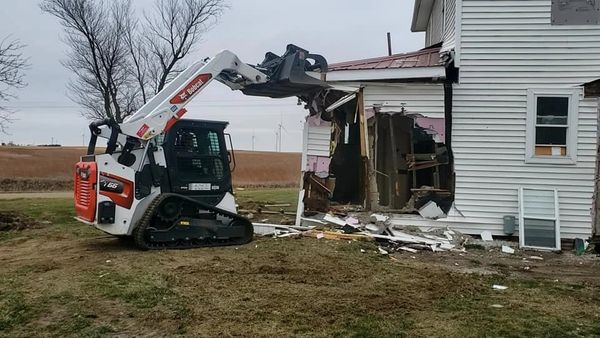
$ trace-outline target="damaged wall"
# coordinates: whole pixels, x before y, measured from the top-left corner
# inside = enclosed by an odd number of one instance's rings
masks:
[[[358,101],[355,95],[347,101],[343,99],[349,93],[341,91],[333,90],[320,93],[311,103],[313,108],[311,112],[317,115],[308,116],[304,130],[304,146],[302,164],[303,177],[302,186],[305,192],[303,198],[305,210],[310,211],[327,211],[330,202],[360,204],[364,201],[363,162],[361,155],[361,135],[358,111]],[[327,108],[338,101],[344,103],[329,112]]]
[[[427,117],[440,118],[444,118],[444,96],[443,85],[438,83],[432,84],[419,83],[401,84],[373,84],[369,83],[364,86],[364,100],[366,109],[381,105],[381,112],[392,111],[399,111],[404,103],[406,110],[411,113],[420,114]]]
[[[398,120],[394,122],[394,136],[399,154],[396,158],[397,168],[402,174],[391,177],[387,177],[388,173],[393,172],[391,152],[383,141],[391,137],[389,123],[381,123],[375,128],[375,118],[370,118],[369,123],[369,146],[373,151],[370,161],[369,176],[370,181],[369,186],[370,205],[372,210],[382,210],[389,209],[398,210],[403,208],[410,198],[407,191],[411,189],[413,184],[419,184],[412,180],[402,156],[410,152],[410,147],[406,142],[413,121],[404,121]],[[444,92],[442,83],[406,83],[402,84],[384,83],[365,83],[363,91],[366,112],[377,110],[384,114],[390,112],[398,112],[404,109],[409,114],[419,116],[414,119],[426,128],[437,129],[439,135],[433,137],[439,142],[444,142]],[[385,184],[386,181],[394,181],[393,185]],[[379,169],[380,168],[387,173],[382,173]],[[403,124],[405,128],[401,128]]]
[[[332,200],[343,203],[363,204],[373,210],[401,210],[411,198],[414,189],[427,186],[444,189],[447,178],[440,178],[439,174],[445,175],[448,170],[441,171],[435,163],[425,168],[414,169],[415,165],[430,165],[422,159],[416,160],[411,154],[436,153],[436,143],[443,144],[445,134],[444,111],[444,92],[442,83],[407,83],[403,84],[377,83],[349,84],[363,89],[359,95],[362,100],[354,101],[337,110],[333,117],[334,124],[329,124],[315,117],[310,117],[305,127],[305,147],[302,170],[323,178],[329,174],[335,183],[331,195]],[[427,139],[431,147],[425,151],[414,149],[418,135]],[[324,161],[326,132],[332,135],[329,152],[330,162]],[[389,112],[399,112],[404,110],[410,117],[387,119]],[[369,128],[362,131],[360,119],[367,117]],[[305,176],[304,188],[309,181],[309,187],[318,186],[314,179],[307,181]],[[360,136],[364,131],[369,139],[362,146]],[[329,164],[329,171],[318,174]],[[366,116],[362,118],[359,112],[363,108]],[[393,174],[393,182],[384,175]],[[380,122],[375,128],[375,122],[381,119],[386,123]],[[357,103],[364,102],[364,108]],[[375,117],[374,110],[380,112]],[[315,153],[315,147],[320,149]],[[414,206],[408,211],[414,211]],[[315,197],[322,198],[322,194]]]
[[[303,129],[303,146],[301,166],[301,171],[312,171],[317,172],[324,171],[328,172],[330,149],[330,144],[331,122],[321,120],[321,119],[316,116],[308,117]]]
[[[331,160],[330,155],[331,123],[323,120],[318,116],[308,116],[304,124],[303,133],[303,147],[301,165],[302,176],[300,186],[304,190],[304,194],[302,198],[304,203],[304,209],[325,211],[329,206],[329,197],[332,192],[325,179],[329,174],[329,170]]]

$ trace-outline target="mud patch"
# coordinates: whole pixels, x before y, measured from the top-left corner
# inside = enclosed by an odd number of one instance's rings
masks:
[[[35,220],[20,213],[12,211],[0,211],[0,231],[18,231],[31,228],[39,228],[45,224]]]

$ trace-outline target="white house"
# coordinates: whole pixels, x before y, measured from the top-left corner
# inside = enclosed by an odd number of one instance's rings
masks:
[[[452,203],[445,218],[434,220],[413,216],[395,217],[396,224],[427,226],[449,226],[465,233],[478,234],[487,229],[495,235],[510,235],[510,224],[516,223],[515,235],[520,235],[521,245],[533,247],[560,248],[560,239],[589,238],[594,232],[594,203],[597,162],[598,103],[594,81],[600,78],[600,2],[581,0],[522,0],[508,1],[486,0],[415,0],[412,31],[425,33],[425,49],[416,52],[331,65],[325,79],[333,85],[357,89],[355,103],[345,103],[346,110],[356,109],[355,119],[347,112],[346,132],[335,130],[343,128],[342,113],[334,110],[332,145],[352,143],[352,135],[358,135],[358,145],[344,151],[359,151],[361,161],[341,163],[347,169],[351,163],[360,167],[357,180],[360,192],[356,199],[374,210],[397,210],[394,199],[411,206],[407,196],[398,196],[398,191],[409,191],[413,194],[439,192],[438,199],[447,197]],[[435,148],[429,149],[432,142],[422,136],[432,130]],[[406,126],[406,115],[419,130]],[[428,189],[420,191],[420,182],[427,182]],[[335,150],[332,146],[331,161],[334,170]],[[398,134],[413,138],[409,143]],[[328,150],[321,146],[321,156]]]

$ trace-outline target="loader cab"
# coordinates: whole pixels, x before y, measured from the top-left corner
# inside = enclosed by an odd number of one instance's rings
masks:
[[[169,130],[161,141],[167,165],[167,174],[161,185],[162,192],[170,192],[189,196],[210,204],[215,205],[221,200],[225,193],[232,191],[232,182],[230,166],[230,160],[231,156],[227,149],[224,131],[228,122],[181,119]]]

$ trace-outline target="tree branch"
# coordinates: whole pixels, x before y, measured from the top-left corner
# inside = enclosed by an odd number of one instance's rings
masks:
[[[0,42],[0,133],[7,133],[8,124],[12,121],[11,115],[15,112],[4,104],[17,97],[12,91],[26,86],[24,79],[24,71],[29,68],[28,59],[24,57],[22,51],[25,46],[17,39],[13,39],[9,37],[5,37]]]

